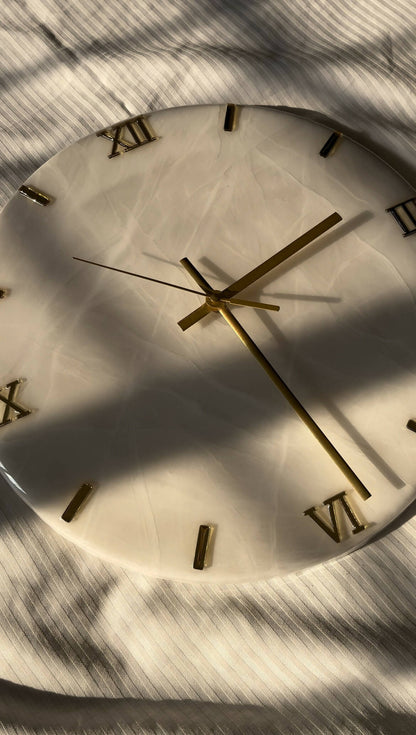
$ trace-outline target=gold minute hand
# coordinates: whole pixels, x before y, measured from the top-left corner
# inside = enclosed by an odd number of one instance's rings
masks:
[[[234,296],[249,286],[293,255],[301,250],[310,243],[333,226],[343,219],[336,211],[329,216],[262,263],[220,292],[219,297],[225,299]],[[210,311],[207,305],[203,304],[178,322],[183,331],[184,331],[204,317]]]
[[[243,343],[259,363],[272,381],[309,429],[358,493],[365,500],[371,497],[370,493],[313,419],[289,388],[228,308],[220,299],[222,291],[215,299],[208,300],[210,310],[218,311],[232,328]],[[211,288],[209,284],[188,259],[182,259],[181,263],[198,284],[208,292]]]
[[[220,313],[265,371],[272,381],[309,429],[354,488],[364,500],[368,499],[372,495],[370,493],[313,419],[289,388],[238,321],[225,304],[219,303],[217,308]]]

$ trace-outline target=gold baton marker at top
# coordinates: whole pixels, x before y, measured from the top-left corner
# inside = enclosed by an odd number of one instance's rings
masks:
[[[302,250],[303,248],[343,219],[336,211],[329,216],[262,263],[226,288],[221,291],[218,295],[220,299],[224,299],[231,298],[251,285],[296,253]],[[204,304],[179,321],[178,324],[184,331],[204,317],[210,310],[208,306]],[[183,261],[180,262],[185,265]]]

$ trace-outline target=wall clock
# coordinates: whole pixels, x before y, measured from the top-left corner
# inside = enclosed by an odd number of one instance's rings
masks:
[[[377,157],[339,133],[273,108],[214,105],[164,110],[113,125],[70,146],[36,171],[3,210],[0,225],[1,254],[0,463],[2,475],[47,524],[88,551],[146,574],[192,581],[240,581],[287,574],[351,551],[369,541],[416,497],[416,208],[413,188]]]

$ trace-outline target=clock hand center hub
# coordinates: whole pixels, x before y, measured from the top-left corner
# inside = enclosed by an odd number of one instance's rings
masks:
[[[212,293],[208,294],[206,297],[206,303],[210,310],[217,311],[219,310],[219,308],[223,302],[221,298],[221,292],[219,291],[212,291]]]

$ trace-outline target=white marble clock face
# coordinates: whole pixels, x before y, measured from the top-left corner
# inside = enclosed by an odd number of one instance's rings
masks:
[[[25,183],[53,198],[43,207],[18,193],[4,210],[0,221],[1,286],[8,293],[0,302],[2,345],[0,357],[0,457],[2,474],[20,495],[54,529],[92,553],[152,575],[200,582],[246,580],[286,574],[350,551],[368,541],[409,504],[416,494],[416,434],[406,425],[416,414],[416,235],[404,237],[397,220],[384,210],[414,197],[411,187],[383,162],[344,137],[328,158],[319,154],[332,131],[275,109],[241,107],[234,131],[224,131],[225,105],[166,110],[146,116],[158,139],[133,148],[134,135],[143,136],[139,121],[84,138],[47,162]],[[210,313],[184,332],[176,323],[203,303],[205,297],[76,261],[73,255],[200,291],[179,260],[186,256],[215,289],[220,291],[336,211],[343,220],[240,294],[242,298],[280,305],[279,312],[236,306],[228,307],[369,492],[367,500],[358,493],[219,313]],[[60,517],[83,483],[92,483],[93,492],[69,524]],[[202,570],[193,568],[199,526],[209,526],[209,546]],[[396,211],[410,231],[414,225],[400,206]]]

